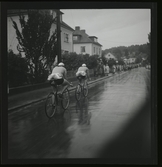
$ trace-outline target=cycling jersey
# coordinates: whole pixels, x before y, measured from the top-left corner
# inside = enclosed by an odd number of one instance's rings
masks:
[[[86,67],[79,67],[78,71],[83,71],[88,72],[88,68]]]
[[[64,78],[66,78],[66,74],[67,72],[65,68],[61,66],[62,67],[57,66],[53,69],[52,74],[56,73],[63,77]]]
[[[64,67],[60,67],[58,66],[53,69],[52,74],[49,75],[47,80],[51,80],[54,79],[56,84],[59,85],[63,83],[64,81],[64,79],[66,76],[67,71],[66,70]]]
[[[88,72],[88,68],[86,67],[79,67],[79,68],[76,74],[77,78],[78,76],[82,76],[85,77],[86,76]]]

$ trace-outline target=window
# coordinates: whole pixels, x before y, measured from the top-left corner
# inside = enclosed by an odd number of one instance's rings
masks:
[[[75,41],[79,41],[81,38],[82,37],[78,35],[74,35],[76,36],[73,36],[73,40]]]
[[[64,42],[69,42],[69,34],[64,33]]]
[[[68,54],[69,52],[70,51],[62,50],[62,54]]]
[[[77,36],[73,36],[73,40],[76,40],[74,41],[78,40],[78,37]]]
[[[94,42],[97,42],[97,38],[94,38]]]
[[[70,52],[66,51],[63,53],[67,54]]]
[[[84,53],[85,51],[85,46],[81,46],[81,53]]]

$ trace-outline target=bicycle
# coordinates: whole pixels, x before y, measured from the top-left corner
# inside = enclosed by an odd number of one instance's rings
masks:
[[[65,110],[67,109],[70,103],[70,94],[68,89],[69,85],[60,95],[58,92],[58,86],[60,86],[55,84],[54,87],[55,85],[56,90],[55,92],[53,91],[48,94],[45,101],[45,111],[46,115],[48,118],[52,118],[56,112],[59,100],[60,98],[61,102],[61,107]]]
[[[82,85],[81,83],[82,77],[83,76],[80,76],[78,77],[79,83],[76,87],[75,94],[76,99],[78,102],[81,98],[82,92],[83,94],[84,95],[82,96],[87,97],[88,93],[88,85],[85,79]]]

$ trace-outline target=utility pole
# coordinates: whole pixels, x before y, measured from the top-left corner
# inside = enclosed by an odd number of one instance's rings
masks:
[[[58,63],[62,62],[61,61],[61,35],[60,22],[60,9],[58,9],[56,10],[57,18],[57,49]]]

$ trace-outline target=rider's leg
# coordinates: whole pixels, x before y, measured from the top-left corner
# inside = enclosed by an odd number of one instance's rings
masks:
[[[53,92],[56,92],[57,88],[56,89],[57,85],[53,82],[51,86],[52,86]],[[52,96],[52,103],[54,103],[55,98],[56,97]]]
[[[62,88],[60,92],[62,94],[67,87],[71,85],[70,82],[65,79],[64,80],[64,81],[61,86]]]
[[[56,90],[56,88],[57,86],[55,82],[51,80],[49,80],[48,83],[50,83],[50,84],[52,88],[54,93]]]

